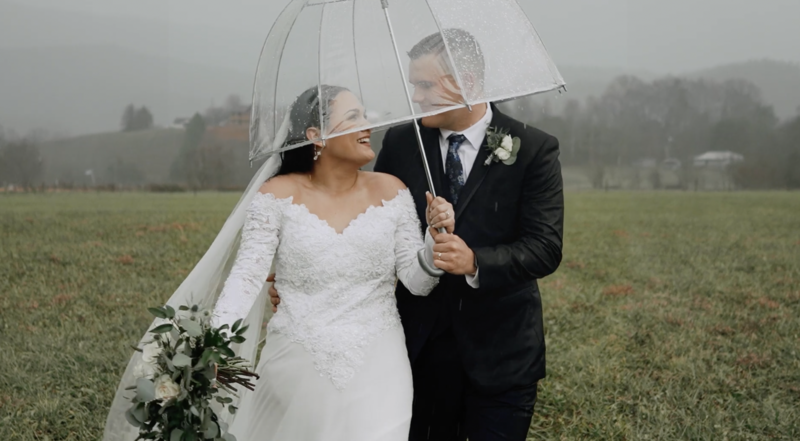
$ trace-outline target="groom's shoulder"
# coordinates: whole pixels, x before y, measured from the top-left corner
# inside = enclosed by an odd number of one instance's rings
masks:
[[[521,158],[529,157],[531,159],[540,155],[545,151],[552,150],[557,151],[559,148],[559,142],[556,137],[532,125],[522,122],[502,113],[503,122],[503,126],[509,130],[512,136],[519,137],[522,145],[534,148],[525,148],[520,151]]]
[[[403,145],[407,144],[408,139],[415,139],[415,133],[412,123],[404,123],[404,124],[393,126],[386,131],[383,142],[384,146]]]
[[[529,141],[539,141],[543,143],[550,140],[557,141],[556,137],[532,125],[520,121],[502,113],[502,116],[505,120],[505,124],[515,136],[519,136],[521,138],[525,138]]]

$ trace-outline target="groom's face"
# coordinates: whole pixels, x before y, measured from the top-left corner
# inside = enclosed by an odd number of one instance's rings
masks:
[[[413,101],[420,106],[421,110],[425,113],[460,104],[464,102],[461,92],[454,77],[440,55],[434,54],[427,54],[411,61],[409,69],[409,81],[414,88]],[[422,122],[424,126],[432,128],[448,127],[451,111],[440,114],[423,118]]]

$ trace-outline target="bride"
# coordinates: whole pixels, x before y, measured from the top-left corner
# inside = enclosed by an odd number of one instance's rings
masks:
[[[262,308],[264,285],[273,262],[276,272],[275,286],[281,293],[281,307],[268,324],[266,342],[255,370],[260,376],[254,392],[245,394],[230,430],[240,441],[277,440],[407,441],[413,398],[411,372],[394,293],[397,278],[415,295],[426,296],[439,282],[421,269],[416,251],[431,246],[438,227],[453,232],[453,207],[443,199],[428,196],[429,218],[434,220],[423,243],[421,226],[410,191],[394,176],[359,171],[375,157],[369,142],[370,130],[363,130],[283,152],[277,174],[264,182],[263,171],[255,177],[263,183],[244,209],[239,250],[211,314],[214,327],[252,316],[252,310]],[[340,133],[366,126],[365,111],[357,97],[345,88],[326,86],[309,89],[296,99],[284,145],[321,137],[319,127],[332,127],[331,133]],[[114,440],[112,424],[110,415],[105,438]],[[428,249],[426,255],[430,263],[433,253]]]

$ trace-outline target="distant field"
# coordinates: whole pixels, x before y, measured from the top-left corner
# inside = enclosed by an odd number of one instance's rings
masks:
[[[543,382],[530,437],[537,440],[608,439],[692,440],[800,439],[800,197],[800,193],[690,193],[644,192],[569,192],[567,202],[565,257],[559,272],[541,282],[548,350],[548,378]],[[203,193],[198,194],[90,193],[78,194],[0,195],[0,430],[1,440],[94,440],[100,437],[109,403],[134,344],[151,321],[143,307],[162,304],[205,251],[239,196],[235,194]]]

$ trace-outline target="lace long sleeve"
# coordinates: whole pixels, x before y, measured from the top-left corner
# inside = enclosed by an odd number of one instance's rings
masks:
[[[232,325],[236,320],[245,318],[256,301],[265,282],[278,246],[282,206],[288,200],[278,200],[271,194],[257,193],[247,210],[242,232],[239,250],[229,275],[212,313],[212,326],[220,326],[224,324]]]
[[[396,270],[399,279],[412,294],[419,296],[427,296],[438,283],[439,279],[428,275],[421,267],[418,260],[417,253],[425,244],[420,233],[420,223],[413,198],[409,190],[405,189],[398,194],[397,212],[397,225],[395,237]]]

